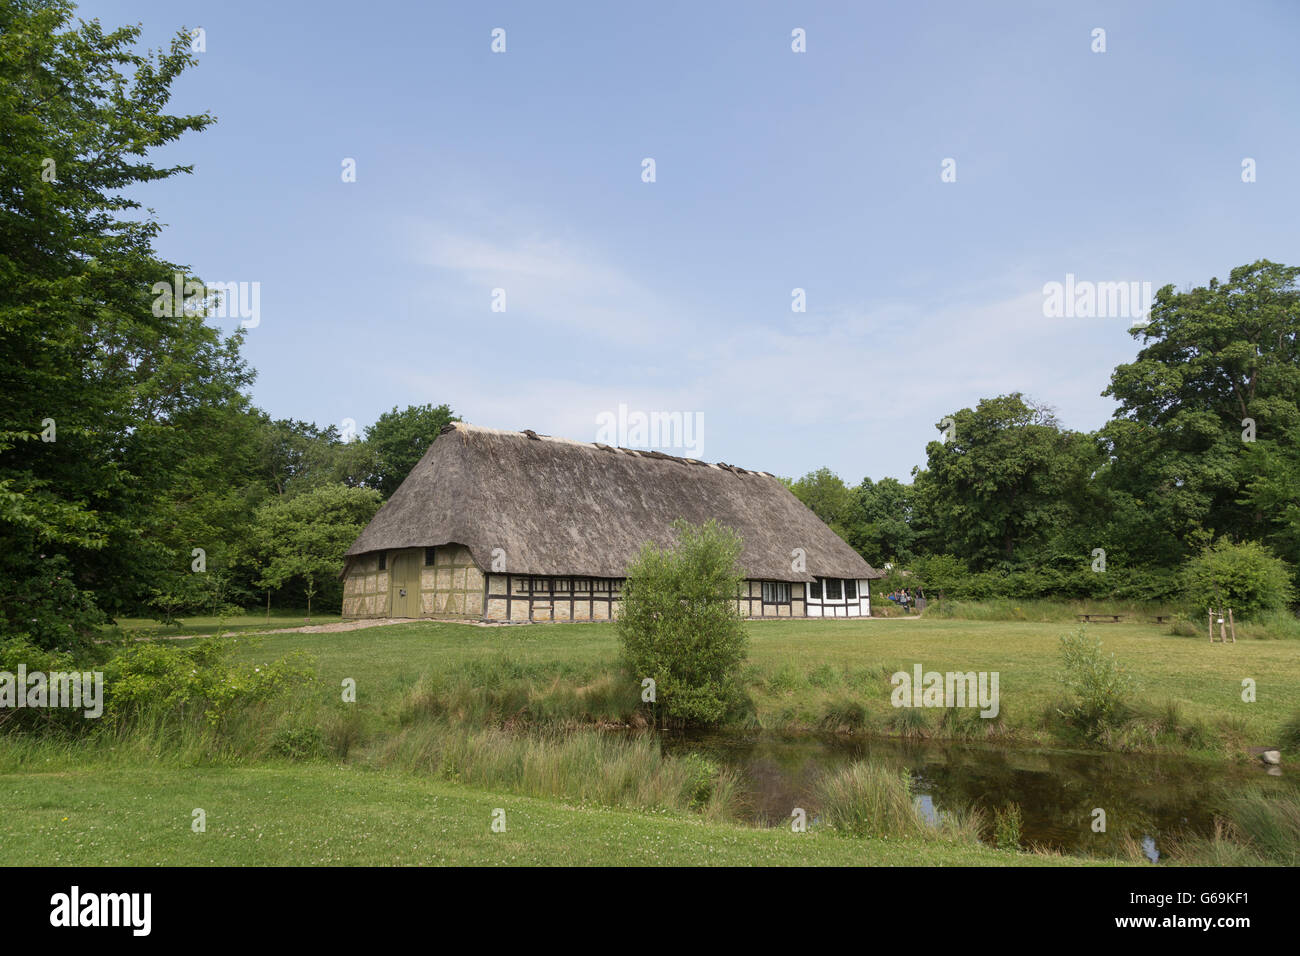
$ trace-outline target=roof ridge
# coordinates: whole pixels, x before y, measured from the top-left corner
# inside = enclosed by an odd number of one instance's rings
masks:
[[[747,469],[721,462],[712,463],[693,458],[671,455],[651,448],[629,448],[596,442],[585,442],[565,437],[542,434],[530,429],[515,431],[494,428],[456,420],[443,427],[440,436],[455,431],[466,433],[478,433],[519,440],[534,440],[581,447],[597,451],[672,461],[683,464],[705,467],[741,475],[749,474],[776,479],[774,474],[759,470]]]

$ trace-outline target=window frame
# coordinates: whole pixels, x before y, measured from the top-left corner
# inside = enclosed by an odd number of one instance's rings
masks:
[[[771,581],[762,581],[760,596],[762,604],[779,606],[792,604],[792,587],[789,582]]]

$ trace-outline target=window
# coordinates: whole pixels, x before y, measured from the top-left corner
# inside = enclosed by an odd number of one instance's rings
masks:
[[[826,601],[841,601],[843,595],[841,579],[827,578],[825,582]]]
[[[823,591],[821,579],[819,577],[809,584],[810,598],[819,601],[823,598]]]
[[[434,565],[436,548],[432,547],[426,547],[424,550],[424,566],[430,566]]]
[[[555,593],[570,593],[570,579],[566,578],[555,578],[553,581],[553,589]]]
[[[599,593],[610,592],[610,581],[607,579],[595,579],[593,582],[593,591]]]
[[[378,570],[383,571],[387,569],[386,553],[381,553],[378,558]]]
[[[845,595],[848,600],[857,600],[858,596],[857,589],[857,583],[856,579],[846,579],[844,582]]]
[[[515,577],[513,580],[514,591],[518,594],[527,594],[529,591],[529,579],[526,577]]]
[[[791,604],[791,585],[783,582],[762,582],[762,602],[768,604]]]
[[[588,579],[584,578],[574,578],[572,586],[574,593],[588,593],[590,590],[590,583]]]

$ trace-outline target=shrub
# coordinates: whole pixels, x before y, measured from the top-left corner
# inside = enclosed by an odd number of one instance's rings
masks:
[[[1183,581],[1188,603],[1200,615],[1210,608],[1234,610],[1234,618],[1245,619],[1264,611],[1275,611],[1286,607],[1294,596],[1287,565],[1262,545],[1255,542],[1234,543],[1221,538],[1215,545],[1207,548],[1188,562],[1183,571]]]
[[[7,672],[11,675],[9,693],[14,693],[14,704],[18,694],[26,694],[29,688],[17,682],[19,667],[24,666],[27,674],[38,672],[48,675],[57,672],[85,672],[95,668],[76,665],[70,653],[53,651],[36,646],[25,636],[0,639],[0,672]],[[60,736],[84,732],[99,722],[85,717],[86,708],[40,707],[19,707],[7,705],[0,707],[0,729],[7,732],[28,731],[54,734]]]
[[[628,570],[622,610],[617,623],[625,669],[638,684],[647,677],[655,680],[656,700],[666,716],[688,724],[720,724],[728,713],[743,708],[741,669],[747,655],[747,637],[736,600],[744,579],[736,566],[743,544],[735,532],[711,521],[699,527],[679,520],[673,527],[678,540],[675,547],[665,550],[648,543]]]
[[[40,554],[34,557],[0,556],[0,634],[11,636],[24,634],[32,645],[44,649],[87,650],[96,631],[106,618],[96,605],[94,592],[78,588],[73,578],[70,564],[64,556]]]
[[[831,700],[826,705],[820,722],[823,729],[834,732],[846,731],[855,732],[865,729],[871,722],[870,716],[864,705],[858,700],[846,696],[842,696]]]
[[[270,664],[233,664],[228,660],[232,644],[215,640],[199,640],[179,645],[167,642],[140,643],[124,647],[106,663],[106,717],[119,724],[148,715],[182,717],[201,714],[209,724],[220,724],[235,712],[279,696],[293,686],[309,682],[313,677],[307,657],[292,654]]]
[[[275,754],[297,760],[302,760],[322,756],[325,752],[326,746],[324,734],[320,728],[315,726],[292,726],[279,729],[272,737],[271,750]]]
[[[1007,849],[1016,850],[1020,848],[1022,827],[1022,811],[1018,804],[1012,803],[1004,808],[998,808],[994,810],[994,835],[995,845],[1000,849]]]
[[[1129,697],[1136,688],[1135,681],[1113,655],[1107,656],[1102,653],[1102,641],[1088,637],[1086,625],[1081,625],[1074,633],[1061,636],[1064,671],[1059,678],[1073,698],[1061,713],[1068,723],[1080,729],[1091,739],[1099,740],[1108,729],[1118,725],[1130,708]]]

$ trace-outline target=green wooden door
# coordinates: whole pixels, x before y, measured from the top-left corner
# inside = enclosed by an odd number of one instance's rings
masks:
[[[421,555],[418,550],[397,552],[393,557],[390,584],[391,606],[391,616],[395,618],[415,618],[420,616],[419,590]]]

